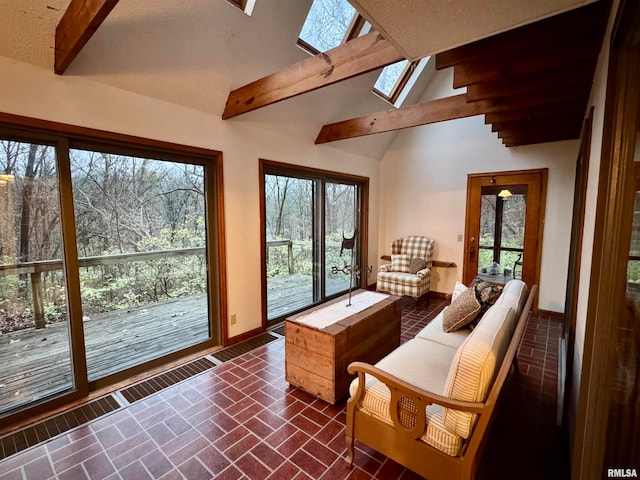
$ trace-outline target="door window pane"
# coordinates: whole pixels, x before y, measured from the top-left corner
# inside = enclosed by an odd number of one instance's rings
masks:
[[[527,185],[494,185],[482,187],[480,229],[480,243],[478,268],[481,275],[504,275],[507,268],[506,274],[508,277],[515,270],[519,276],[522,270],[526,213]]]
[[[332,295],[349,289],[351,276],[348,271],[357,264],[358,252],[354,245],[354,250],[342,249],[343,238],[354,238],[357,218],[356,203],[357,188],[353,185],[327,182],[325,188],[325,255],[326,295]],[[354,275],[353,284],[357,286],[357,281]]]
[[[55,149],[50,146],[2,140],[0,144],[0,333],[0,360],[3,366],[0,378],[0,413],[26,405],[32,402],[74,388],[70,348],[60,220],[58,182]]]
[[[273,319],[314,303],[314,233],[313,203],[314,193],[314,181],[279,175],[265,175],[265,203],[267,295],[267,319]]]
[[[497,196],[494,194],[486,194],[483,192],[481,199],[480,235],[479,240],[480,249],[479,250],[478,267],[481,269],[493,262],[493,248],[495,244],[495,230],[496,208],[496,202]]]
[[[210,339],[207,293],[206,242],[204,188],[204,167],[196,165],[107,153],[75,149],[70,151],[73,187],[77,245],[79,260],[87,364],[89,380],[95,380]]]

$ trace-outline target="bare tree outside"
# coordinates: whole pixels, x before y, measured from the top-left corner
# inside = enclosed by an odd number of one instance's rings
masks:
[[[338,46],[342,42],[353,19],[356,13],[355,9],[345,0],[314,0],[300,34],[301,39],[321,52],[324,52]]]
[[[204,184],[202,167],[156,160],[73,149],[70,153],[72,174],[78,255],[82,258],[205,247],[204,198]],[[50,146],[0,140],[0,263],[4,266],[54,260],[59,261],[59,267],[43,271],[39,276],[44,315],[42,319],[36,317],[31,279],[27,273],[16,275],[0,275],[0,332],[7,332],[36,326],[42,328],[49,323],[65,320],[66,310],[62,257],[62,246],[55,152]],[[127,261],[83,268],[80,273],[83,298],[83,312],[86,316],[187,295],[202,293],[206,290],[206,268],[202,254],[178,259],[165,258],[141,262]]]
[[[314,275],[325,275],[327,295],[347,290],[349,286],[349,276],[343,273],[331,273],[331,267],[343,267],[345,262],[350,262],[350,257],[340,257],[340,247],[344,236],[351,237],[356,227],[357,216],[356,201],[357,189],[355,185],[278,175],[267,174],[264,178],[267,275],[267,306],[269,312],[280,312],[280,307],[294,309],[298,304],[291,299],[299,292],[299,302],[310,304],[314,301],[313,294]],[[322,256],[316,249],[322,244],[317,236],[321,230],[316,222],[322,222],[325,249]],[[323,212],[322,218],[314,219],[318,207]],[[324,267],[320,263],[320,258],[324,259]]]

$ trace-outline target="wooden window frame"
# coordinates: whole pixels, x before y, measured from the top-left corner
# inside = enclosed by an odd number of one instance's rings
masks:
[[[70,390],[39,402],[30,407],[8,412],[0,417],[4,421],[14,424],[39,416],[87,396],[92,391],[110,386],[193,354],[216,346],[228,344],[227,311],[226,251],[224,229],[224,210],[222,153],[218,151],[54,122],[0,112],[0,129],[4,137],[24,142],[36,142],[55,146],[58,159],[58,181],[61,206],[60,210],[68,290],[70,342],[74,376],[74,387]],[[84,348],[78,257],[76,248],[75,225],[69,156],[70,148],[98,148],[102,150],[145,156],[156,159],[191,163],[205,167],[206,196],[207,236],[206,254],[209,267],[208,281],[210,338],[205,341],[91,382],[87,378]]]
[[[260,263],[261,275],[262,327],[264,329],[283,320],[279,318],[267,320],[266,254],[266,226],[265,175],[288,175],[294,177],[312,180],[320,180],[326,182],[343,182],[353,184],[359,187],[358,203],[359,243],[359,254],[356,260],[358,265],[368,265],[368,215],[369,193],[369,178],[355,175],[278,162],[260,158],[259,163],[260,220],[261,252],[261,259]],[[286,316],[292,315],[306,309],[342,295],[342,293],[332,295],[321,296],[321,300],[305,307],[300,310],[289,312]],[[359,288],[367,288],[367,275],[361,275],[359,282]],[[320,242],[321,251],[324,252],[324,238]],[[324,275],[321,275],[321,280],[324,285]]]
[[[244,13],[251,16],[256,0],[227,0],[227,2],[234,6],[238,8]]]
[[[375,95],[390,103],[394,105],[403,91],[417,67],[419,61],[414,61],[408,63],[403,72],[399,77],[394,86],[389,96],[374,87],[372,91]]]
[[[356,12],[342,40],[339,45],[343,44],[358,37],[366,21],[361,15]],[[296,43],[296,45],[311,55],[316,55],[322,53],[322,52],[298,36]]]

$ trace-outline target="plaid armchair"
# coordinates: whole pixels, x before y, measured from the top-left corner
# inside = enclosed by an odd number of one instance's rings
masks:
[[[423,236],[409,236],[393,241],[392,246],[391,264],[380,265],[377,276],[377,290],[383,292],[401,296],[407,295],[413,297],[417,303],[420,297],[430,290],[430,269],[432,265],[432,260],[435,241]]]

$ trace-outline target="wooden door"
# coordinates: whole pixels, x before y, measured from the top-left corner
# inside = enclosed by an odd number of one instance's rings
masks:
[[[548,169],[539,169],[526,171],[473,174],[468,175],[464,257],[463,268],[463,282],[468,285],[478,275],[496,283],[504,283],[513,277],[520,278],[530,286],[538,283],[539,276],[545,201]],[[522,229],[519,240],[514,246],[504,242],[502,215],[506,207],[505,202],[517,200],[521,204],[522,218],[518,228]],[[489,268],[483,271],[484,267],[490,267],[492,262],[500,263],[499,259],[503,259],[497,274]],[[493,203],[495,211],[491,213],[491,205],[487,206],[488,201]],[[505,267],[512,270],[511,274],[503,272]],[[514,265],[519,256],[521,264]]]

